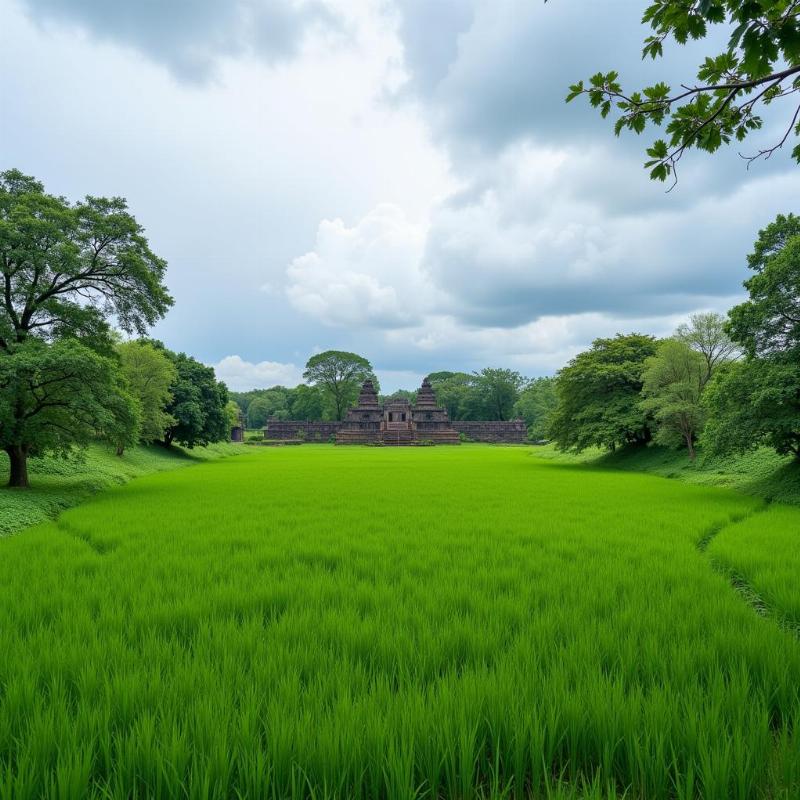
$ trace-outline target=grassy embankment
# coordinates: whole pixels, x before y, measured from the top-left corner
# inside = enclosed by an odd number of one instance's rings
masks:
[[[647,473],[695,484],[733,489],[772,502],[800,504],[800,460],[779,456],[772,450],[764,448],[746,454],[721,458],[705,457],[700,450],[697,461],[692,464],[684,451],[655,446],[626,448],[611,453],[596,449],[578,455],[562,454],[549,445],[535,448],[536,454],[542,458],[570,464],[584,464],[591,468],[614,469]]]
[[[524,448],[306,448],[257,448],[238,458],[141,479],[106,492],[52,522],[0,541],[0,796],[299,797],[411,798],[550,797],[725,798],[795,798],[800,795],[800,641],[772,620],[759,617],[708,560],[733,530],[745,544],[736,551],[786,560],[800,524],[800,509],[774,506],[772,547],[753,548],[746,526],[765,517],[762,500],[720,489],[545,461]],[[790,611],[800,592],[783,583],[774,597]]]
[[[113,449],[104,444],[93,444],[70,460],[49,457],[30,459],[29,468],[32,488],[28,490],[16,490],[0,489],[0,536],[19,531],[26,527],[52,518],[65,509],[79,504],[101,490],[147,474],[173,469],[214,459],[241,451],[234,445],[223,443],[190,450],[175,446],[169,449],[157,446],[129,448],[122,457],[116,456]],[[0,487],[5,487],[8,480],[8,460],[5,453],[0,452]]]

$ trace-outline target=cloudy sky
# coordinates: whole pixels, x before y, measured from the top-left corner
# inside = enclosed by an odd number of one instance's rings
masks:
[[[154,332],[170,346],[214,365],[232,389],[297,383],[309,354],[331,348],[357,351],[373,361],[385,389],[411,388],[430,370],[507,366],[531,376],[551,373],[597,336],[632,330],[666,335],[693,310],[726,309],[740,296],[747,252],[758,230],[779,212],[798,211],[800,172],[784,153],[746,172],[736,148],[711,159],[691,153],[683,162],[680,185],[671,193],[648,180],[641,164],[645,139],[619,138],[583,103],[564,104],[567,85],[600,69],[619,68],[629,85],[662,75],[676,83],[690,79],[705,47],[670,48],[667,62],[640,61],[642,0],[376,0],[145,0],[0,0],[0,164],[36,175],[53,192],[77,199],[87,193],[125,196],[158,253],[167,259],[175,307]],[[775,139],[769,119],[763,141]]]

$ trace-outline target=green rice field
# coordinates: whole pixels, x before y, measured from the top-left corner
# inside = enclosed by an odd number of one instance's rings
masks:
[[[0,798],[719,798],[799,798],[800,787],[800,510],[717,488],[542,459],[523,447],[347,448],[309,446],[255,449],[245,455],[136,479],[36,527],[0,540]]]

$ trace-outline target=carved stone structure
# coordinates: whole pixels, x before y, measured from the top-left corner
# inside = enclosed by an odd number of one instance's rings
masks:
[[[337,444],[373,444],[381,442],[387,445],[410,445],[422,443],[459,444],[462,433],[472,441],[513,444],[524,444],[527,440],[527,432],[523,420],[503,421],[450,421],[447,411],[437,405],[435,392],[426,378],[417,394],[416,402],[413,406],[404,398],[393,398],[381,406],[371,380],[363,384],[356,406],[350,409],[345,420],[341,422],[318,422],[269,419],[264,431],[265,439],[281,441],[328,442],[334,435]]]
[[[378,401],[377,394],[371,381],[367,380],[363,385],[356,406],[348,411],[347,416],[341,425],[336,435],[336,444],[364,444],[379,441],[383,419],[383,410]]]
[[[336,434],[343,423],[335,421],[280,420],[275,418],[269,418],[264,429],[264,439],[274,441],[299,441],[323,443],[329,442]]]
[[[337,444],[362,444],[382,442],[387,445],[410,445],[422,442],[440,444],[460,444],[460,437],[452,427],[446,410],[437,406],[434,391],[426,378],[418,392],[416,404],[412,406],[407,399],[392,399],[381,407],[371,381],[365,381],[356,406],[350,410],[336,437]]]
[[[453,427],[459,434],[463,434],[469,441],[503,444],[524,444],[528,443],[527,429],[524,421],[520,419],[506,421],[453,421]]]

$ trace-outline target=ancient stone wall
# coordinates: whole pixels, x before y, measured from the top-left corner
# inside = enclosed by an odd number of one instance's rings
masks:
[[[473,441],[498,443],[519,444],[527,442],[527,431],[524,421],[520,420],[510,421],[452,421],[452,426],[458,433],[463,434]]]
[[[323,421],[283,420],[269,419],[265,431],[265,439],[274,440],[301,440],[309,442],[328,442],[338,431],[343,423],[336,421]]]
[[[521,444],[527,442],[527,432],[524,422],[520,420],[510,421],[452,421],[451,425],[458,433],[462,433],[472,440],[478,442]],[[265,432],[265,438],[271,440],[291,440],[327,442],[339,431],[343,423],[335,421],[321,422],[313,422],[298,420],[277,420],[269,419]]]

